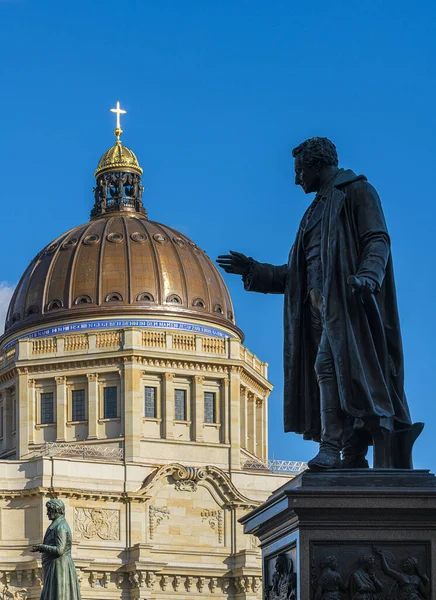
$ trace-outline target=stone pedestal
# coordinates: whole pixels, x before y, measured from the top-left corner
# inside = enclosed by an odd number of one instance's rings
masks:
[[[429,599],[436,598],[436,477],[425,470],[381,470],[346,470],[323,473],[304,472],[280,488],[262,505],[241,519],[245,532],[259,537],[262,547],[264,600],[366,600]]]

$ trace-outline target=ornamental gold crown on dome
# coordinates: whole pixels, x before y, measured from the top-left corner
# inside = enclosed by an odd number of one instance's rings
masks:
[[[127,112],[119,107],[121,103],[117,102],[117,107],[109,110],[116,114],[116,126],[114,133],[117,139],[115,145],[105,152],[101,158],[95,172],[96,186],[93,190],[95,194],[95,202],[91,214],[91,219],[117,211],[137,212],[148,216],[142,202],[143,187],[141,183],[141,176],[143,172],[134,153],[130,149],[123,145],[120,138],[123,131],[120,125],[120,116]]]

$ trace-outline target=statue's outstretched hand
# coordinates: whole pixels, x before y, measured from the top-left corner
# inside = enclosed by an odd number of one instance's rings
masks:
[[[230,250],[230,255],[222,255],[218,256],[217,261],[218,265],[222,268],[228,273],[238,274],[243,276],[248,274],[250,270],[251,265],[251,261],[248,257],[241,253]]]
[[[33,545],[31,551],[32,552],[40,552],[40,545]]]

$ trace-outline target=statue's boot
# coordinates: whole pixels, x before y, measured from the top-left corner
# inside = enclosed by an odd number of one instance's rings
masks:
[[[358,431],[354,430],[354,418],[346,417],[344,425],[344,429],[342,453],[342,468],[350,469],[359,468],[370,468],[366,457],[368,450],[368,445]]]
[[[310,470],[317,471],[336,469],[341,468],[341,459],[340,454],[342,446],[343,432],[343,417],[339,405],[336,382],[333,379],[320,384],[321,408],[321,439],[319,453],[307,463]]]

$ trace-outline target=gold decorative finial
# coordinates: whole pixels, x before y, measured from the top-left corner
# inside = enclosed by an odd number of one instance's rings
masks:
[[[117,103],[116,108],[109,109],[111,113],[112,112],[116,114],[116,128],[114,131],[114,133],[117,138],[117,142],[121,143],[120,141],[120,137],[123,132],[120,125],[120,115],[122,114],[126,114],[126,110],[121,109],[120,107],[120,103],[118,100]]]

